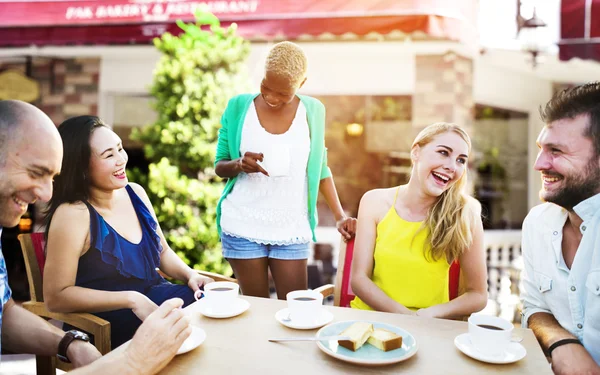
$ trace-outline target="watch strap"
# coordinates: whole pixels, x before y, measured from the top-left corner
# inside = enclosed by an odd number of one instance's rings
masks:
[[[89,342],[89,336],[82,332],[73,330],[66,332],[66,333],[59,343],[57,357],[62,361],[67,363],[71,362],[67,356],[67,351],[70,344],[75,340],[79,340]]]

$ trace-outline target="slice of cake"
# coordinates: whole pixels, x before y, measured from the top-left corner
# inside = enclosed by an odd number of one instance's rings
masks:
[[[366,322],[355,322],[339,334],[342,336],[346,336],[350,337],[350,340],[342,340],[338,341],[339,345],[353,351],[357,350],[366,342],[373,331],[373,324]]]
[[[373,346],[385,352],[396,349],[400,348],[402,345],[402,336],[395,333],[382,328],[376,328],[370,335],[368,339],[368,343]]]

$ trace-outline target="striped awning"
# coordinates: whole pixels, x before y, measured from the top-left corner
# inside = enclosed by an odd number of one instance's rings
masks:
[[[600,0],[562,0],[561,5],[561,38],[559,42],[560,60],[569,60],[573,58],[590,59],[600,61]]]

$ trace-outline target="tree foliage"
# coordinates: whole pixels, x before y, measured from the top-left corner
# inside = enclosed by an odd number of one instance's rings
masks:
[[[158,115],[157,121],[139,131],[134,131],[132,138],[144,142],[145,157],[151,162],[148,175],[144,176],[138,171],[132,174],[132,179],[140,181],[147,189],[159,222],[169,244],[184,261],[195,268],[227,274],[231,273],[229,266],[222,258],[216,224],[216,205],[222,189],[222,182],[215,176],[213,166],[220,119],[229,98],[245,89],[244,62],[249,53],[249,43],[236,34],[236,24],[223,28],[213,14],[198,12],[195,23],[177,22],[183,33],[178,36],[167,33],[154,40],[154,44],[162,55],[155,69],[151,94],[155,99],[154,106]]]

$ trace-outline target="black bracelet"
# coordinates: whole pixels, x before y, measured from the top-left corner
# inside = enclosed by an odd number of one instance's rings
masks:
[[[583,345],[578,339],[569,338],[565,339],[559,340],[554,343],[548,347],[547,352],[547,356],[551,358],[552,351],[558,347],[563,345],[570,344],[574,344]]]

